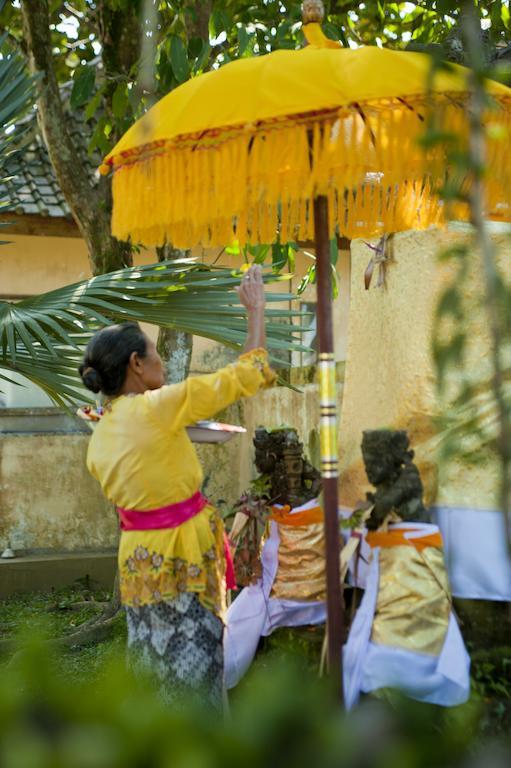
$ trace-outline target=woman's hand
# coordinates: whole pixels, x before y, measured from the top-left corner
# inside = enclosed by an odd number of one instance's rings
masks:
[[[264,286],[262,276],[262,271],[260,265],[252,265],[242,278],[240,285],[237,289],[240,301],[247,309],[248,329],[247,338],[245,346],[245,352],[266,346],[265,320],[264,316],[265,300]]]
[[[236,288],[240,301],[246,308],[249,314],[257,310],[264,310],[265,304],[265,298],[264,285],[262,277],[262,270],[260,265],[255,264],[250,267],[241,280],[240,286]]]

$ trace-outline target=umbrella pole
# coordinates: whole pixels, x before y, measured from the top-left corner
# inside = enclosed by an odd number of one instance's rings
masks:
[[[334,354],[332,304],[332,290],[328,214],[328,199],[324,196],[317,196],[314,201],[314,222],[316,255],[317,321],[319,340],[319,353],[318,357],[320,400],[320,440],[322,485],[324,501],[326,554],[328,664],[336,694],[343,701],[342,673],[342,650],[344,638],[344,610],[339,567],[340,543],[338,513],[338,471],[336,373]]]

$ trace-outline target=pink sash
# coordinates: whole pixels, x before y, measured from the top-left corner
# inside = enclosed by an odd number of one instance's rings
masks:
[[[192,518],[207,506],[208,501],[198,490],[194,495],[184,501],[168,505],[154,510],[142,511],[129,510],[117,508],[120,520],[120,526],[122,530],[147,530],[175,528]]]
[[[117,508],[120,521],[120,526],[123,531],[166,529],[175,528],[194,517],[206,507],[209,502],[198,490],[194,495],[183,501],[153,510],[143,511],[129,510]],[[224,532],[224,552],[226,563],[226,585],[228,589],[236,589],[235,576],[233,562],[229,544],[226,534]]]

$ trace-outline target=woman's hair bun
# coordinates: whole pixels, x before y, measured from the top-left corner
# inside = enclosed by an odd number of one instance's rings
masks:
[[[85,387],[95,393],[101,392],[107,396],[118,396],[126,378],[131,356],[135,351],[141,359],[147,356],[147,340],[137,323],[129,322],[105,327],[98,331],[88,343],[82,363],[79,367],[79,372]]]
[[[88,389],[95,393],[99,393],[101,391],[103,382],[101,376],[97,370],[91,366],[80,366],[80,374],[84,385]]]

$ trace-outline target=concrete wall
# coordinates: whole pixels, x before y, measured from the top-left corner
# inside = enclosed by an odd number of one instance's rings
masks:
[[[80,237],[66,237],[19,235],[9,232],[7,238],[9,242],[2,246],[1,277],[1,295],[34,295],[61,287],[68,284],[87,279],[91,274],[85,242]],[[150,251],[142,251],[135,256],[135,264],[146,264],[154,261],[154,253]]]
[[[361,240],[352,242],[352,272],[350,322],[344,398],[339,430],[341,454],[341,502],[351,506],[364,496],[368,486],[360,449],[362,430],[367,429],[390,428],[407,429],[421,475],[427,504],[474,509],[494,509],[500,506],[498,497],[500,465],[493,447],[496,432],[497,416],[489,385],[492,375],[490,330],[484,301],[483,277],[480,256],[472,251],[465,261],[467,276],[463,289],[464,332],[466,336],[465,368],[458,366],[450,368],[445,391],[441,397],[437,387],[437,370],[431,353],[439,297],[459,279],[457,260],[439,260],[439,255],[460,247],[474,248],[469,229],[458,225],[442,230],[431,228],[422,232],[409,231],[394,235],[385,289],[374,286],[366,292],[363,279],[368,257],[367,245]],[[467,382],[478,392],[477,407],[484,420],[485,438],[463,430],[463,412],[455,402]],[[494,225],[490,229],[501,274],[509,284],[511,276],[511,243],[509,233]],[[448,434],[447,428],[457,427],[456,454],[444,459],[439,467],[439,452]],[[458,329],[449,317],[440,327],[440,339],[444,340]],[[476,462],[458,455],[460,449],[478,451]],[[508,345],[500,350],[504,361],[511,359],[511,352]]]
[[[57,551],[68,552],[82,550],[115,548],[117,541],[117,521],[112,507],[104,500],[99,486],[86,470],[85,459],[89,436],[85,434],[13,434],[0,436],[0,548],[6,546],[8,539],[15,550],[42,552]]]
[[[98,483],[88,474],[85,463],[88,435],[76,433],[55,434],[0,434],[0,551],[9,543],[15,550],[33,553],[95,551],[115,548],[117,540],[117,521],[113,508],[103,499]],[[281,386],[259,393],[254,398],[235,404],[218,417],[222,420],[245,426],[248,432],[222,445],[198,445],[197,449],[204,471],[204,492],[223,508],[231,506],[254,476],[252,439],[256,426],[276,427],[284,425],[297,428],[307,450],[314,452],[317,441],[317,386],[314,382],[301,385],[301,393]],[[342,400],[342,381],[339,385],[339,406]],[[342,366],[338,375],[342,379]]]

